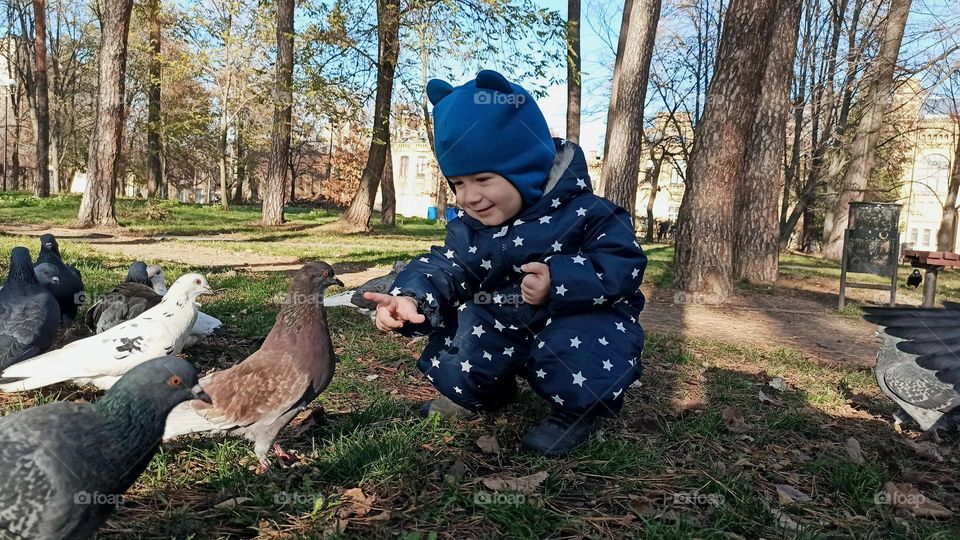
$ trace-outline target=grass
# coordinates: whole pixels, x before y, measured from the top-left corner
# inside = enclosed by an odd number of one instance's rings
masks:
[[[923,493],[955,509],[959,502],[955,435],[940,444],[953,451],[944,462],[931,462],[909,450],[885,419],[892,409],[877,389],[870,370],[780,348],[761,349],[667,333],[648,332],[643,385],[628,392],[622,416],[607,421],[592,442],[566,458],[548,459],[519,451],[520,438],[548,408],[524,383],[517,401],[500,412],[469,421],[422,420],[416,413],[418,404],[437,395],[413,366],[422,345],[376,331],[365,315],[335,307],[328,312],[339,363],[331,387],[312,405],[326,412],[316,424],[287,428],[279,441],[301,459],[296,466],[257,476],[251,444],[241,439],[188,438],[164,445],[98,538],[314,538],[326,536],[422,539],[490,537],[795,538],[955,538],[960,532],[960,520],[922,520],[873,501],[886,481],[904,482],[909,469],[937,478],[939,487],[922,486]],[[278,233],[257,228],[255,208],[238,208],[217,222],[218,209],[168,204],[166,217],[154,224],[137,217],[150,210],[133,201],[121,201],[128,229],[139,234],[202,234],[240,232],[251,239],[237,242],[211,240],[204,245],[350,263],[378,263],[412,255],[443,236],[437,226],[414,221],[365,235],[339,235],[311,228],[336,217],[311,210],[289,213],[294,226]],[[191,271],[207,272],[214,287],[225,290],[204,301],[204,310],[224,320],[230,331],[190,349],[185,355],[203,372],[231,365],[251,353],[273,324],[288,278],[280,273],[239,272],[169,262],[169,278]],[[125,273],[128,260],[88,253],[80,243],[62,242],[66,257],[81,268],[88,289],[95,294],[109,290]],[[67,224],[77,201],[65,197],[17,207],[26,198],[0,194],[0,221]],[[57,400],[97,398],[95,392],[62,386],[23,395],[0,396],[0,413]],[[533,493],[493,492],[482,483],[490,476],[525,476],[545,471],[548,477]],[[670,284],[672,249],[649,245],[647,279],[655,288]],[[831,264],[790,255],[783,275],[830,277]],[[346,491],[357,487],[374,500],[367,515],[352,514]],[[812,497],[809,503],[781,504],[776,495],[776,484],[787,484]],[[722,413],[733,406],[741,412],[748,430],[742,434],[727,429]],[[867,462],[858,465],[848,458],[844,445],[851,436],[860,442]],[[475,443],[481,435],[496,435],[502,454],[484,454]],[[19,245],[36,246],[36,238],[1,236],[0,251]],[[766,385],[775,376],[785,380],[789,388],[781,393]],[[759,293],[782,296],[787,305],[792,292],[772,287]],[[778,404],[761,403],[760,391],[778,400]],[[800,527],[797,531],[784,529],[784,516]]]

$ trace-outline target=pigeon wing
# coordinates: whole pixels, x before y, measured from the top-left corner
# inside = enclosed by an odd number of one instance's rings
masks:
[[[886,334],[900,338],[897,348],[903,352],[916,355],[916,367],[934,373],[939,382],[953,386],[954,392],[960,392],[960,312],[960,305],[948,302],[945,309],[925,309],[921,308],[901,309],[865,308],[865,319],[876,324],[883,326]],[[941,403],[947,403],[951,400],[940,400]]]
[[[28,296],[20,301],[16,301],[0,304],[0,370],[34,356],[46,349],[52,344],[59,319],[59,308],[55,300],[45,293]]]

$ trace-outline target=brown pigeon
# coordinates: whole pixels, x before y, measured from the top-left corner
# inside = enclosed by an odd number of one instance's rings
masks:
[[[191,433],[240,435],[255,443],[254,451],[259,461],[258,473],[265,472],[269,466],[268,453],[272,445],[275,454],[282,460],[292,459],[274,441],[280,431],[327,387],[333,376],[336,358],[330,336],[323,299],[325,289],[334,284],[343,285],[326,262],[308,262],[293,277],[275,324],[259,350],[234,367],[207,375],[201,383],[212,400],[212,405],[196,400],[181,404],[168,417],[164,440]]]

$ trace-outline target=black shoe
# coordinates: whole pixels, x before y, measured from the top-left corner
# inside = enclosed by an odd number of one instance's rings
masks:
[[[563,410],[553,410],[543,421],[528,432],[522,440],[522,447],[527,450],[549,456],[558,456],[566,454],[583,445],[599,425],[599,419],[594,413],[582,413],[578,414]]]
[[[420,416],[426,418],[433,414],[439,414],[442,418],[447,419],[470,418],[477,414],[453,402],[446,397],[442,397],[427,402],[422,405],[419,411]]]

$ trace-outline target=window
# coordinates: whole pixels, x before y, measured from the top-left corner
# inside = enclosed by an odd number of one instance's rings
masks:
[[[686,166],[685,162],[681,160],[676,160],[672,165],[671,169],[670,186],[679,186],[684,184],[683,179],[680,172],[684,170]]]
[[[946,156],[939,154],[930,154],[919,159],[916,167],[915,180],[919,185],[914,185],[914,190],[921,194],[931,195],[945,193],[947,187],[950,170],[950,160]]]
[[[417,161],[416,174],[416,178],[424,178],[426,174],[427,170],[427,158],[423,156],[420,156]]]
[[[924,229],[923,232],[923,245],[929,247],[931,246],[931,229]]]
[[[399,175],[402,180],[406,179],[408,175],[409,163],[409,156],[402,156],[400,160]]]
[[[677,220],[679,212],[679,206],[670,206],[668,210],[668,219],[675,222]]]
[[[909,239],[909,243],[913,244],[915,246],[918,240],[919,229],[914,228],[910,230]]]

